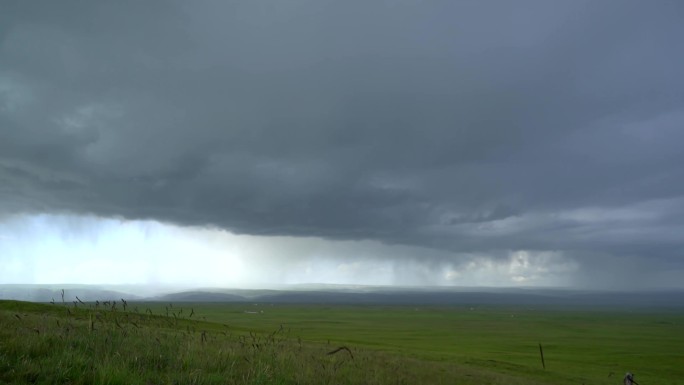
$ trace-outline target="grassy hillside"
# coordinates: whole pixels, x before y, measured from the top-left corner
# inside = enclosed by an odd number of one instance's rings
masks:
[[[460,365],[515,375],[523,375],[543,382],[550,375],[555,383],[618,384],[626,371],[636,372],[641,383],[684,384],[684,311],[586,310],[564,310],[559,308],[489,307],[420,307],[263,305],[194,304],[194,308],[210,321],[228,324],[235,328],[252,328],[267,330],[284,323],[307,341],[336,344],[349,343],[362,347],[429,360],[441,360]],[[540,342],[544,348],[546,370],[542,370],[539,349]]]
[[[684,384],[684,315],[676,313],[647,314],[541,311],[501,308],[482,309],[348,306],[291,306],[195,304],[126,303],[87,304],[49,305],[0,300],[0,383],[85,384],[493,384],[619,384],[625,370],[634,371],[640,384]],[[541,368],[538,343],[544,346],[546,369]]]

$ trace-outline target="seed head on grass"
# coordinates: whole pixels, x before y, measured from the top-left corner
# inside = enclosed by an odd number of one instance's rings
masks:
[[[347,351],[352,359],[354,359],[353,355],[351,351],[348,347],[344,346],[342,346],[340,347],[327,353],[327,355],[332,355],[344,350],[345,351]]]

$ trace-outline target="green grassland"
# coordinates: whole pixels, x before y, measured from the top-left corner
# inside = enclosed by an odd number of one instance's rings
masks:
[[[684,311],[573,310],[546,308],[536,309],[508,307],[460,307],[279,305],[257,304],[141,303],[91,304],[38,304],[0,300],[0,383],[79,384],[621,384],[624,372],[632,371],[641,385],[656,384],[684,384]],[[543,347],[546,368],[542,368],[539,345]]]

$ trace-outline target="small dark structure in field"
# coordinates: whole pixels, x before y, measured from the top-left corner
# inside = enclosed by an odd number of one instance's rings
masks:
[[[623,380],[623,385],[639,385],[634,379],[634,375],[630,372],[627,372]]]

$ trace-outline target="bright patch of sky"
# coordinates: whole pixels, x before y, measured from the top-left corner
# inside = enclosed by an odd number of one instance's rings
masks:
[[[516,251],[503,258],[489,258],[485,255],[456,254],[400,245],[389,245],[374,241],[339,241],[308,237],[277,237],[238,235],[216,228],[183,227],[154,221],[135,221],[63,215],[23,215],[4,218],[0,223],[0,283],[57,284],[61,283],[171,285],[193,287],[272,287],[285,284],[318,283],[376,285],[529,286],[567,286],[577,266],[558,254]]]

